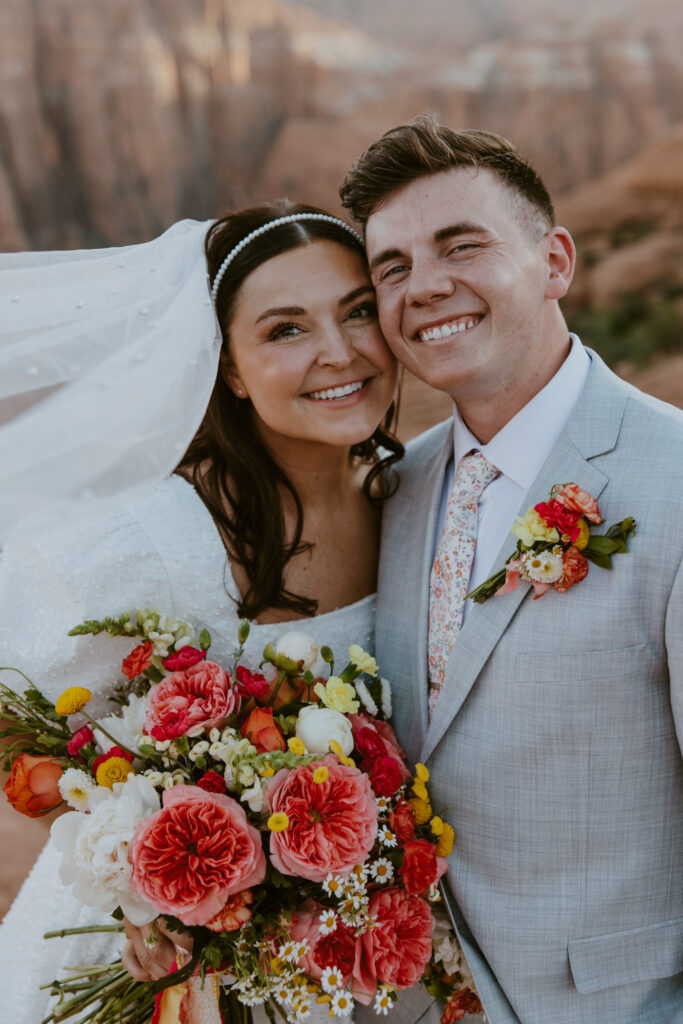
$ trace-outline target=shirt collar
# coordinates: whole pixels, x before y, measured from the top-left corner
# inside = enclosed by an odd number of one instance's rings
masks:
[[[454,453],[455,465],[472,448],[479,450],[502,474],[509,477],[526,492],[530,488],[560,435],[584,385],[590,366],[590,357],[577,336],[571,334],[572,346],[567,357],[555,375],[486,445],[482,445],[465,424],[458,410],[454,406]]]

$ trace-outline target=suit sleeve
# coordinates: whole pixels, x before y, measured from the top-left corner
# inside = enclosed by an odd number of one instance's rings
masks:
[[[671,702],[679,744],[683,752],[683,560],[678,568],[670,596],[665,623],[665,635],[671,691]]]

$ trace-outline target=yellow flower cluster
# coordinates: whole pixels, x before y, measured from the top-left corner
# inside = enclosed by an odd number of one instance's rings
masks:
[[[314,770],[313,775],[313,782],[316,784],[320,784],[324,783],[327,779],[329,773],[327,767],[321,766]]]
[[[338,741],[333,739],[329,741],[329,750],[336,755],[341,763],[347,766],[355,766],[354,762],[351,758],[344,755],[343,751]]]
[[[291,752],[296,755],[303,755],[305,752],[305,746],[303,742],[300,738],[295,736],[288,739],[288,747]]]
[[[452,852],[455,836],[455,832],[451,825],[445,822],[438,816],[432,816],[432,809],[426,784],[430,777],[429,772],[425,765],[418,763],[416,769],[412,790],[414,795],[410,802],[413,809],[415,823],[419,826],[429,823],[432,833],[438,840],[436,847],[437,856],[446,857]]]
[[[438,839],[436,850],[437,856],[444,857],[448,857],[452,851],[454,844],[455,836],[455,832],[451,825],[443,822],[443,830]]]
[[[92,698],[92,693],[86,688],[78,686],[73,686],[66,689],[59,697],[55,705],[55,709],[58,715],[62,716],[66,716],[74,714],[80,711]]]

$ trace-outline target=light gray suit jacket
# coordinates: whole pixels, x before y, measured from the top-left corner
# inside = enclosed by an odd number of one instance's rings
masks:
[[[451,422],[443,423],[409,445],[397,495],[387,503],[384,516],[377,630],[377,661],[395,688],[395,726],[410,758],[428,763],[433,806],[457,831],[448,877],[459,934],[491,1024],[672,1024],[683,1020],[683,714],[683,414],[623,383],[593,352],[588,380],[563,432],[519,510],[547,499],[553,484],[574,481],[597,498],[607,525],[633,514],[638,530],[609,572],[591,564],[587,578],[562,595],[552,589],[535,602],[529,584],[472,608],[454,646],[434,720],[428,725],[426,659],[429,575],[445,467],[452,454]],[[516,543],[511,534],[493,568],[501,568]]]

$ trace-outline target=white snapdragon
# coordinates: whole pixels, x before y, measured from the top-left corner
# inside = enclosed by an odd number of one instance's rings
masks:
[[[247,803],[251,810],[255,813],[259,813],[263,810],[265,799],[262,782],[259,776],[256,776],[253,785],[249,788],[244,790],[240,797],[241,802]]]

